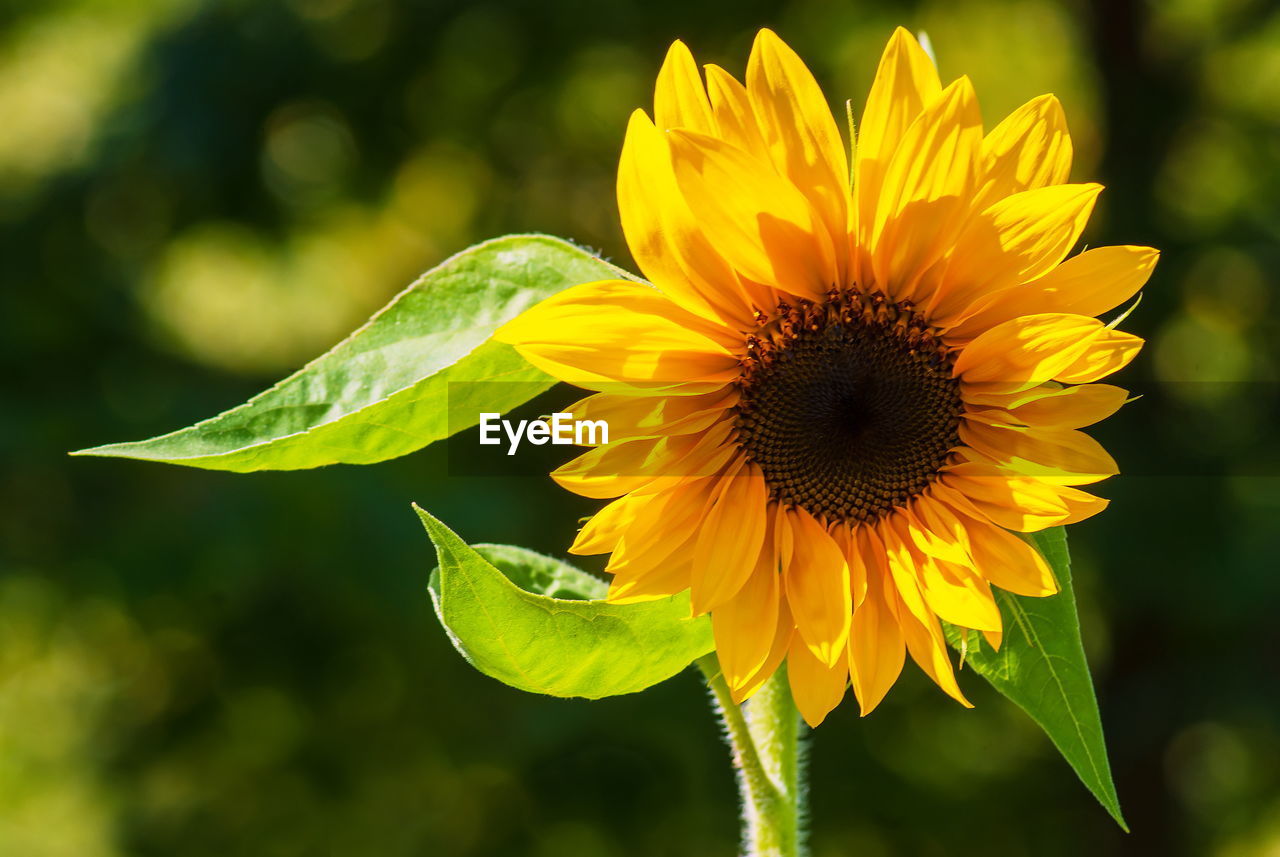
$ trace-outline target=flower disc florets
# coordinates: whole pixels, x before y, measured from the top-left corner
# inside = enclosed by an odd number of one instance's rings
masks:
[[[904,505],[936,478],[950,451],[960,443],[958,431],[963,404],[948,351],[910,303],[890,303],[882,294],[865,294],[853,288],[831,291],[823,304],[804,300],[780,303],[772,314],[759,314],[760,329],[748,339],[748,355],[741,380],[742,398],[738,406],[737,439],[747,456],[761,467],[773,498],[830,521],[870,521]]]

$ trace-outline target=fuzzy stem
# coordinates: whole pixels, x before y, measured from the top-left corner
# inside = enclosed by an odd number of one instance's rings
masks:
[[[800,744],[800,720],[790,692],[784,665],[741,707],[734,702],[714,654],[697,661],[711,690],[731,746],[742,804],[743,826],[742,857],[803,857],[808,853],[803,841],[805,812],[804,759]]]

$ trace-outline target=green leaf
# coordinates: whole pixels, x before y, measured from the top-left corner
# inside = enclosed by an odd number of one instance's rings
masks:
[[[979,643],[980,635],[969,634],[966,646],[957,628],[946,625],[946,636],[953,647],[966,652],[964,663],[985,678],[998,691],[1026,711],[1044,731],[1093,795],[1127,833],[1110,770],[1098,706],[1082,643],[1074,595],[1065,530],[1059,527],[1026,536],[1048,561],[1062,589],[1057,595],[1041,598],[1021,597],[996,589],[996,596],[1004,621],[1004,637],[998,653]]]
[[[72,454],[131,458],[238,472],[303,469],[338,463],[367,464],[402,456],[477,423],[480,411],[506,412],[551,387],[556,381],[527,363],[509,346],[490,339],[495,329],[536,303],[575,284],[634,276],[558,238],[539,235],[516,235],[488,241],[457,254],[426,273],[344,341],[291,376],[242,405],[190,427],[146,441],[105,445]]]
[[[688,594],[642,604],[616,605],[593,599],[604,595],[604,583],[560,561],[518,547],[491,545],[470,547],[436,518],[414,506],[437,550],[439,567],[432,575],[430,589],[437,614],[456,647],[476,669],[517,689],[556,696],[598,698],[640,691],[674,675],[714,648],[708,617],[691,618]]]
[[[522,590],[560,600],[586,601],[604,599],[608,590],[607,582],[557,559],[519,546],[491,544],[477,544],[470,547]],[[433,571],[433,578],[439,576]]]

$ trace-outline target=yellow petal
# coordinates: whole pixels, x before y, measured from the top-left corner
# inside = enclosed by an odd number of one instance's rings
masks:
[[[974,562],[978,571],[995,586],[1018,595],[1037,597],[1053,595],[1060,590],[1048,564],[1034,547],[1022,539],[994,525],[976,520],[971,524],[970,535]]]
[[[1052,478],[1059,484],[1089,484],[1117,474],[1119,469],[1115,461],[1096,440],[1081,432],[1070,429],[1033,429],[1015,426],[997,426],[966,420],[960,424],[959,433],[962,441],[998,463],[1008,465],[1010,470],[1023,475]]]
[[[652,438],[671,435],[696,433],[704,431],[721,418],[725,410],[736,403],[740,394],[735,386],[726,387],[708,394],[689,396],[623,396],[601,393],[590,395],[564,410],[579,421],[605,421],[610,441],[647,437]]]
[[[776,633],[781,593],[781,578],[770,539],[766,539],[751,575],[734,597],[713,610],[711,616],[717,652],[722,671],[731,691],[741,690],[764,665],[769,656]]]
[[[595,447],[563,464],[551,473],[552,478],[565,489],[586,497],[601,499],[618,497],[641,488],[665,473],[673,473],[674,463],[689,453],[700,440],[699,436],[678,436],[669,438],[638,438],[613,441],[606,445]]]
[[[727,440],[734,424],[731,419],[724,419],[701,434],[623,440],[596,447],[562,465],[551,473],[552,478],[563,488],[579,495],[599,499],[611,498],[652,485],[656,486],[690,477],[718,475],[736,452],[736,446]]]
[[[838,706],[844,695],[848,681],[847,657],[842,647],[834,664],[829,664],[818,659],[798,636],[793,638],[787,659],[788,675],[792,696],[803,718],[810,727],[816,728],[834,708]]]
[[[780,568],[784,570],[790,565],[794,552],[795,535],[793,531],[792,516],[788,514],[786,507],[780,503],[775,503],[770,505],[774,518],[774,548]]]
[[[1067,180],[1072,162],[1073,149],[1061,103],[1052,95],[1043,95],[1024,104],[998,124],[982,143],[983,178],[975,199],[975,208],[980,210],[1004,197],[1020,192],[1063,183]]]
[[[855,610],[866,596],[868,571],[863,553],[864,548],[859,542],[858,533],[862,527],[855,529],[845,525],[838,525],[831,530],[831,534],[844,555],[849,571],[852,604]]]
[[[716,123],[718,135],[732,145],[762,159],[766,159],[770,156],[745,88],[737,79],[717,65],[707,64],[705,68],[712,110]]]
[[[1082,428],[1099,422],[1116,412],[1128,399],[1128,392],[1120,387],[1104,384],[1087,384],[1065,387],[1055,384],[1048,384],[1019,393],[987,392],[971,389],[961,392],[967,402],[1001,409],[993,412],[985,411],[977,412],[985,416],[994,413],[1005,423],[1057,429]]]
[[[921,566],[921,585],[926,602],[939,618],[960,627],[983,631],[1001,631],[1002,618],[988,581],[971,567],[972,561],[967,558],[965,564],[949,563],[927,558]]]
[[[1059,498],[1068,508],[1068,515],[1061,521],[1061,525],[1070,525],[1086,519],[1103,511],[1109,504],[1109,500],[1092,495],[1077,489],[1065,486],[1056,486]]]
[[[1010,414],[1027,425],[1048,428],[1082,428],[1099,422],[1115,413],[1128,399],[1128,392],[1122,388],[1106,384],[1082,384],[1061,389],[1010,409]]]
[[[943,691],[967,708],[974,707],[964,695],[957,682],[947,646],[936,618],[931,617],[923,621],[907,615],[903,621],[903,633],[908,652],[916,663]]]
[[[652,500],[653,494],[629,494],[612,501],[603,507],[583,525],[569,549],[569,553],[580,555],[591,555],[612,552],[626,527],[640,508]]]
[[[895,517],[900,517],[910,523],[906,528],[908,537],[918,552],[949,562],[964,562],[967,555],[964,533],[957,523],[949,525],[936,511],[924,507],[937,505],[922,498],[916,498],[908,508],[895,513]]]
[[[875,709],[899,676],[905,660],[904,639],[898,622],[895,597],[885,586],[889,573],[882,545],[878,552],[872,551],[869,544],[864,556],[868,569],[868,597],[854,610],[848,648],[851,682],[864,717]],[[859,532],[870,533],[871,527],[862,527]],[[867,539],[870,535],[863,535],[859,541]]]
[[[685,128],[705,133],[713,133],[715,126],[707,94],[692,54],[682,41],[677,40],[671,45],[658,76],[655,90],[654,109],[655,121],[659,129]]]
[[[897,552],[897,558],[913,577],[930,612],[953,624],[981,630],[998,630],[1001,626],[1000,615],[987,584],[968,568],[969,560],[966,553],[959,556],[956,564],[944,563],[921,551],[912,544],[910,532],[914,525],[906,515],[894,514],[886,517],[882,527],[892,527],[900,543],[906,550]]]
[[[621,536],[613,551],[605,570],[612,575],[641,573],[642,569],[657,565],[676,552],[677,548],[696,536],[703,512],[715,487],[715,480],[710,478],[677,481],[660,491],[651,493],[652,501],[636,507],[632,517],[623,528]]]
[[[941,287],[931,308],[935,318],[944,324],[963,313],[979,298],[1040,277],[1060,263],[1075,244],[1091,213],[1101,186],[1096,184],[1072,184],[1046,187],[1015,194],[998,201],[984,211],[970,216],[951,253]]]
[[[704,514],[694,553],[694,569],[691,587],[691,604],[694,615],[701,615],[725,603],[739,591],[756,568],[761,555],[767,526],[766,509],[768,497],[763,476],[755,464],[743,463],[723,476],[712,506]]]
[[[988,330],[964,347],[954,363],[953,373],[968,383],[990,383],[1032,386],[1056,379],[1073,383],[1076,377],[1091,380],[1117,370],[1131,360],[1142,343],[1137,337],[1107,328],[1098,320],[1084,316],[1056,313],[1043,313],[1010,320]]]
[[[843,141],[826,100],[813,76],[798,56],[772,31],[763,28],[758,34],[749,59],[746,79],[749,98],[761,132],[774,164],[811,202],[825,226],[836,253],[836,282],[843,284],[848,280],[847,244],[846,240],[849,200],[849,169]]]
[[[819,660],[833,666],[844,654],[851,620],[852,602],[848,567],[841,550],[824,527],[805,510],[798,507],[787,511],[794,536],[793,555],[785,570],[785,591],[801,638]]]
[[[834,252],[830,238],[806,197],[770,164],[718,138],[673,129],[668,135],[677,181],[692,212],[705,226],[705,234],[713,237],[715,249],[743,276],[803,297],[820,298],[837,280]]]
[[[642,110],[631,115],[621,155],[617,181],[618,204],[624,235],[637,264],[646,277],[683,309],[703,318],[725,320],[744,325],[750,321],[750,310],[730,265],[713,249],[677,186],[666,134],[656,129]]]
[[[1098,317],[1133,297],[1148,280],[1159,257],[1158,251],[1144,247],[1123,245],[1093,248],[1068,259],[1038,279],[998,291],[983,299],[955,325],[948,330],[949,335],[961,339],[968,339],[1001,322],[1024,315],[1046,312],[1059,312]]]
[[[955,243],[974,186],[982,137],[982,123],[976,96],[968,77],[955,81],[922,111],[906,132],[884,173],[873,226],[869,235],[876,284],[897,299],[910,297],[917,278]]]
[[[966,521],[950,506],[938,499],[932,490],[932,485],[909,506],[916,519],[936,537],[959,548],[959,552],[953,551],[941,558],[951,561],[963,561],[963,556],[969,553],[968,529]]]
[[[883,545],[885,553],[885,565],[889,573],[885,583],[893,587],[900,605],[905,611],[922,619],[932,615],[932,611],[925,602],[919,586],[914,560],[915,556],[903,533],[887,518],[881,518],[875,525],[875,538]]]
[[[999,651],[1002,643],[1003,635],[1003,631],[983,631],[983,636],[995,651]]]
[[[1008,474],[991,465],[984,465],[974,461],[950,466],[933,487],[935,495],[957,508],[969,507],[977,510],[977,517],[991,521],[1005,528],[1021,532],[1034,532],[1062,523],[1070,512],[1057,488],[1035,478]],[[951,492],[959,494],[963,503],[951,500]]]
[[[688,589],[692,563],[691,554],[687,552],[670,554],[661,562],[638,564],[616,574],[610,584],[610,588],[606,599],[609,603],[622,605],[642,603],[671,597]]]
[[[692,544],[704,510],[716,485],[716,479],[704,478],[679,482],[655,497],[654,501],[638,510],[630,525],[626,528],[606,567],[606,572],[614,575],[607,600],[614,603],[633,603],[669,596],[689,588],[692,568]]]
[[[1097,334],[1083,353],[1067,367],[1054,375],[1056,380],[1069,384],[1082,384],[1092,382],[1109,375],[1123,368],[1136,357],[1145,342],[1140,337],[1117,330],[1105,328]]]
[[[881,58],[867,101],[858,133],[857,156],[860,164],[885,163],[895,151],[907,129],[924,107],[939,95],[941,87],[936,67],[912,35],[904,28],[898,27],[890,39]]]
[[[623,392],[627,386],[638,390],[677,388],[688,394],[711,392],[738,376],[738,361],[728,350],[690,329],[687,315],[658,291],[642,284],[620,281],[605,281],[575,286],[534,306],[499,329],[494,337],[515,347],[529,362],[558,379],[584,388]]]
[[[909,32],[899,26],[894,32],[883,54],[867,100],[857,138],[855,164],[856,228],[857,244],[864,249],[871,246],[871,233],[884,174],[907,129],[925,107],[942,91],[937,71],[932,61]],[[870,259],[861,252],[854,259],[859,262],[853,273],[855,281],[864,282],[870,275]]]
[[[794,635],[794,623],[784,596],[779,602],[778,620],[769,654],[761,668],[740,688],[730,688],[734,701],[739,704],[749,698],[772,677],[788,653]]]
[[[933,612],[925,602],[915,578],[910,548],[883,518],[876,530],[884,542],[888,564],[901,608],[898,612],[899,622],[907,649],[913,660],[946,692],[967,707],[972,707],[963,695],[956,682],[941,629]]]

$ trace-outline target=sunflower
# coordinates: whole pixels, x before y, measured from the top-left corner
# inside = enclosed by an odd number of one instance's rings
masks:
[[[898,28],[881,59],[850,157],[825,98],[802,60],[771,31],[762,30],[754,42],[744,84],[714,64],[701,73],[684,43],[673,44],[658,76],[653,119],[639,109],[629,119],[616,188],[625,238],[648,282],[610,281],[580,285],[548,299],[506,325],[497,335],[548,374],[595,393],[571,408],[578,418],[608,420],[612,442],[589,450],[551,474],[567,490],[610,502],[584,525],[570,550],[582,554],[609,553],[610,599],[621,604],[689,591],[694,614],[710,613],[721,669],[736,701],[750,697],[785,661],[793,696],[805,720],[817,726],[852,686],[864,715],[879,705],[910,656],[948,695],[969,706],[957,683],[940,621],[980,633],[998,648],[1002,625],[992,586],[1025,596],[1050,596],[1059,588],[1043,557],[1019,534],[1083,520],[1108,503],[1078,488],[1117,473],[1113,458],[1081,429],[1112,414],[1126,401],[1126,391],[1096,381],[1128,364],[1143,341],[1094,318],[1134,296],[1151,274],[1157,251],[1135,246],[1097,247],[1067,258],[1090,216],[1100,185],[1067,183],[1073,150],[1060,104],[1053,96],[1036,97],[985,134],[973,85],[965,76],[943,87],[934,64],[910,34]]]

